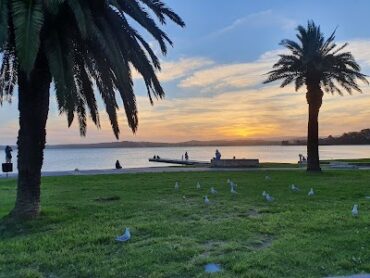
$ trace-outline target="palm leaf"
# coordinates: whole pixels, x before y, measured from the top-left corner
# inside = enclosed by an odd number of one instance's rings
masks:
[[[39,0],[12,0],[12,14],[15,31],[15,38],[17,54],[21,68],[28,76],[32,70],[39,51],[40,43],[40,33],[43,23],[44,18],[42,2]]]
[[[2,51],[4,45],[7,40],[8,36],[8,1],[4,0],[0,0],[0,51]]]

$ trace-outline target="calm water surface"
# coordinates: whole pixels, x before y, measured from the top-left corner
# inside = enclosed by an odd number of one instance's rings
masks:
[[[169,148],[117,148],[95,149],[46,149],[45,154],[44,171],[59,171],[72,170],[76,168],[81,170],[88,169],[109,169],[113,168],[117,158],[125,168],[171,166],[167,164],[149,162],[148,158],[158,155],[162,158],[180,159],[186,150],[192,160],[209,161],[214,155],[216,147],[171,147]],[[241,147],[218,147],[222,155],[222,158],[232,158],[234,155],[237,158],[258,158],[262,162],[287,162],[294,163],[298,161],[298,157],[299,153],[306,154],[306,146],[243,146]],[[355,158],[370,158],[370,146],[322,146],[320,149],[320,159]],[[16,159],[16,151],[12,156]]]

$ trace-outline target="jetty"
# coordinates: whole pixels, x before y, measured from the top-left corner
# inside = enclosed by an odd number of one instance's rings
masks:
[[[209,161],[211,162],[205,161],[185,160],[181,160],[162,158],[153,158],[149,158],[150,163],[151,162],[155,162],[175,164],[182,165],[196,166],[200,166],[216,168],[258,168],[259,166],[259,160],[257,159],[223,159],[219,160],[213,159]]]
[[[189,165],[196,166],[194,165],[205,166],[210,166],[211,164],[210,162],[206,161],[185,160],[168,159],[164,158],[149,158],[149,161],[152,162],[166,163],[182,165]]]

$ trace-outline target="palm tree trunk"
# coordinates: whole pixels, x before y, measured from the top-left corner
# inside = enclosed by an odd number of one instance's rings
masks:
[[[319,111],[321,107],[322,103],[323,93],[321,90],[316,88],[315,90],[309,90],[306,95],[307,100],[309,107],[308,131],[307,138],[307,171],[312,172],[321,172],[319,154],[319,130],[318,121]]]
[[[51,77],[45,55],[40,54],[37,58],[34,69],[28,78],[25,73],[19,70],[19,103],[18,107],[19,111],[19,121],[20,127],[18,137],[18,179],[17,196],[15,206],[10,215],[16,218],[32,218],[37,216],[40,211],[40,196],[41,170],[43,162],[43,154],[46,141],[46,125],[49,107],[49,92],[51,81]]]

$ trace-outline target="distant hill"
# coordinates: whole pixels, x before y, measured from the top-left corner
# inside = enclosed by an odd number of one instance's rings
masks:
[[[227,146],[247,146],[270,145],[306,145],[306,139],[300,138],[293,139],[289,139],[282,141],[277,139],[265,140],[261,139],[247,140],[223,140],[201,141],[196,140],[174,143],[152,142],[137,142],[127,141],[103,143],[85,144],[74,144],[52,145],[48,145],[45,147],[49,149],[78,148],[133,148],[156,147],[180,147],[203,146],[212,146],[216,147]],[[359,132],[349,132],[339,136],[333,136],[331,135],[325,138],[319,138],[320,145],[370,145],[370,129],[364,129]],[[5,146],[0,146],[0,150],[4,150]],[[12,146],[13,149],[16,149],[16,146]]]
[[[319,140],[319,144],[322,145],[370,145],[370,129],[364,129],[358,132],[351,132],[345,133],[340,136],[333,136],[331,135],[325,138],[320,138]],[[296,140],[292,140],[282,141],[282,145],[306,145],[307,141],[306,139],[298,139]]]
[[[62,148],[131,148],[154,147],[179,147],[202,146],[242,146],[265,145],[279,145],[282,143],[279,141],[257,140],[237,140],[229,141],[225,140],[203,141],[199,141],[194,140],[190,141],[175,143],[148,142],[138,142],[126,141],[106,143],[84,144],[77,144],[55,145],[48,145],[47,148],[59,149]]]

